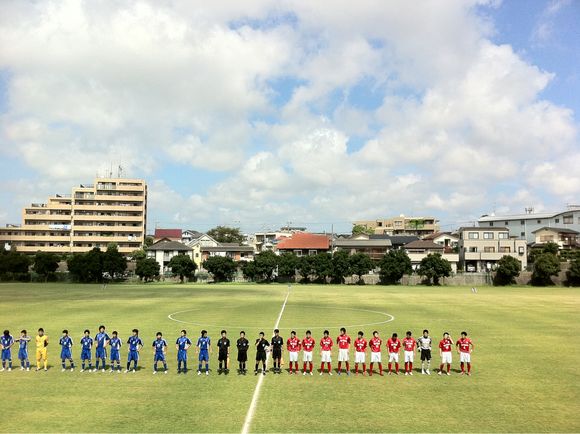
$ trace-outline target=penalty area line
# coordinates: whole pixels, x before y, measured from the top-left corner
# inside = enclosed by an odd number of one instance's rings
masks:
[[[265,376],[263,374],[259,376],[258,381],[255,388],[250,405],[248,409],[242,429],[241,434],[248,434],[250,431],[250,427],[257,405],[263,381]],[[278,328],[281,319],[283,314],[290,294],[290,290],[288,290],[286,296],[275,324],[274,329]],[[266,362],[266,366],[268,366],[268,362],[270,358],[270,352],[268,352]]]

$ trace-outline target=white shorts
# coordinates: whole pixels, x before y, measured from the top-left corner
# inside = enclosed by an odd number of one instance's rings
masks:
[[[381,363],[381,353],[379,352],[371,352],[371,363]]]
[[[366,361],[366,354],[363,352],[355,352],[355,363],[365,363]]]
[[[321,351],[321,362],[325,362],[329,363],[332,361],[331,358],[331,351]]]
[[[470,353],[468,353],[460,352],[460,362],[464,363],[462,362],[470,363]]]
[[[344,362],[349,361],[349,350],[347,349],[339,349],[338,361],[340,362]]]
[[[441,364],[451,364],[452,362],[452,353],[451,351],[441,352]]]
[[[298,352],[289,352],[289,361],[292,362],[297,362],[298,360]]]
[[[389,353],[389,362],[393,362],[398,363],[399,361],[399,353]]]
[[[405,363],[410,362],[412,363],[414,360],[414,351],[404,351],[404,359]]]
[[[312,362],[313,360],[313,352],[311,351],[304,351],[303,354],[303,361],[306,362]]]

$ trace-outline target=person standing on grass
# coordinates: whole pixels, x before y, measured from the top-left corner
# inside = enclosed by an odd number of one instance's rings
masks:
[[[296,336],[296,332],[291,330],[291,337],[287,341],[287,348],[289,355],[289,374],[294,374],[298,373],[298,356],[300,349],[301,345],[300,344],[300,340]]]
[[[453,341],[450,337],[449,333],[445,332],[443,335],[443,339],[439,342],[439,351],[441,358],[441,362],[439,371],[437,375],[442,375],[445,363],[447,366],[447,372],[446,370],[447,375],[450,375],[450,372],[452,360],[452,353]]]
[[[167,342],[162,336],[162,332],[156,332],[156,338],[153,342],[152,346],[154,353],[154,359],[153,374],[156,374],[158,371],[158,362],[162,362],[164,369],[164,374],[167,374],[168,369],[167,368],[166,356],[167,348]]]
[[[72,350],[73,342],[72,338],[68,335],[68,330],[65,329],[62,336],[59,341],[59,345],[61,345],[61,354],[62,372],[66,371],[66,360],[69,360],[71,372],[74,371],[74,363],[72,357]]]
[[[256,355],[256,359],[254,375],[258,375],[258,368],[260,361],[262,364],[262,374],[266,376],[266,368],[267,352],[270,344],[265,338],[264,332],[260,332],[259,337],[256,341],[255,345],[257,350]]]
[[[379,375],[383,376],[381,353],[382,340],[380,339],[378,331],[373,331],[373,336],[369,342],[369,346],[371,350],[371,356],[369,374],[371,377],[373,373],[373,367],[374,363],[378,363],[379,371]]]
[[[279,329],[274,329],[274,335],[271,340],[272,353],[273,359],[273,372],[280,374],[281,372],[281,366],[282,354],[284,342],[283,338],[279,334]]]
[[[247,368],[246,364],[248,359],[247,353],[249,346],[249,342],[245,335],[245,331],[240,331],[240,338],[237,340],[236,344],[238,352],[237,359],[239,366],[238,373],[241,375],[245,375],[247,372]]]
[[[218,374],[226,373],[226,376],[229,372],[230,345],[230,341],[227,337],[227,333],[226,330],[221,330],[221,337],[218,341],[217,345],[219,350],[218,359],[219,365]]]
[[[137,368],[139,357],[139,353],[142,347],[143,347],[143,343],[138,334],[139,333],[138,329],[132,329],[132,336],[129,337],[127,343],[129,347],[128,350],[128,359],[126,369],[124,372],[126,373],[130,371],[131,361],[134,365],[131,371],[133,373],[137,372]]]
[[[470,376],[471,374],[471,354],[474,348],[474,346],[470,338],[467,337],[467,334],[464,330],[461,334],[461,338],[456,343],[460,357],[461,375],[465,375],[465,363],[467,366],[467,375]]]
[[[389,355],[388,366],[388,375],[391,375],[392,362],[395,364],[395,374],[399,376],[399,352],[402,345],[400,340],[398,337],[397,333],[393,333],[391,338],[389,338],[386,345],[388,350]]]
[[[2,337],[0,339],[2,367],[0,371],[4,371],[6,369],[11,372],[12,368],[11,348],[14,343],[14,339],[10,334],[9,330],[4,330]]]
[[[88,371],[91,372],[92,370],[92,359],[91,352],[93,344],[93,340],[90,336],[90,330],[86,329],[83,336],[80,341],[81,349],[81,371],[79,372],[84,372],[86,363],[88,360]]]
[[[314,339],[312,338],[310,330],[307,330],[305,338],[302,340],[301,344],[303,351],[303,375],[307,375],[307,362],[309,365],[309,374],[313,375],[312,370],[313,372],[313,350],[316,343]]]
[[[103,361],[102,362],[102,372],[105,372],[106,368],[106,347],[109,343],[110,338],[105,331],[105,326],[101,325],[99,328],[99,333],[96,335],[94,340],[96,349],[95,352],[96,363],[95,364],[95,371],[99,371],[99,360]]]
[[[15,340],[19,342],[19,348],[18,357],[20,361],[21,366],[21,370],[25,370],[30,371],[30,364],[28,352],[28,344],[31,339],[27,334],[27,330],[21,330],[21,334],[18,340]]]
[[[405,371],[405,375],[413,375],[413,370],[414,352],[417,345],[416,340],[412,336],[412,332],[407,330],[405,337],[402,342],[404,350]]]
[[[349,354],[351,340],[350,336],[348,336],[344,327],[342,327],[336,341],[339,347],[338,364],[338,375],[341,375],[341,368],[342,362],[345,362],[346,372],[347,375],[350,375]]]
[[[367,342],[364,338],[364,333],[359,330],[357,339],[354,341],[355,355],[355,375],[358,375],[359,364],[362,364],[362,372],[363,376],[366,375],[366,354]]]
[[[47,351],[47,347],[49,343],[48,336],[44,334],[44,328],[38,328],[38,334],[35,339],[36,345],[36,360],[37,364],[36,371],[40,371],[43,364],[44,368],[44,372],[48,370],[48,362],[47,358],[48,356]]]
[[[198,369],[197,374],[201,376],[202,370],[202,366],[205,366],[205,373],[207,377],[209,374],[209,356],[211,352],[211,339],[207,335],[207,331],[202,329],[201,335],[198,339],[196,347],[196,351],[198,352]]]
[[[115,367],[114,366],[116,361],[117,367],[117,372],[121,373],[120,354],[120,349],[122,345],[122,341],[118,336],[118,332],[113,330],[111,340],[108,342],[111,347],[111,352],[110,357],[111,367],[110,371],[111,373],[115,371]]]
[[[417,343],[418,351],[420,351],[421,365],[421,370],[422,374],[430,375],[431,352],[432,344],[432,339],[430,338],[428,330],[425,329],[422,336],[417,339]],[[426,363],[426,369],[424,368]]]
[[[323,375],[324,369],[324,363],[327,363],[328,374],[332,376],[331,363],[331,352],[333,344],[332,338],[330,338],[328,330],[324,330],[323,336],[320,342],[321,352],[321,362],[320,375]]]
[[[177,361],[178,369],[177,373],[187,373],[187,352],[189,348],[190,348],[192,344],[191,340],[187,336],[186,330],[181,330],[181,335],[176,341],[177,357]]]

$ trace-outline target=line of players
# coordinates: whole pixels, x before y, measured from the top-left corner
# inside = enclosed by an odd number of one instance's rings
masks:
[[[359,365],[362,365],[361,375],[373,374],[374,364],[378,364],[378,374],[383,375],[381,348],[383,343],[378,331],[374,331],[371,339],[367,342],[361,330],[353,343],[344,326],[336,340],[338,347],[338,375],[342,374],[342,366],[344,362],[346,375],[350,375],[350,348],[352,343],[355,350],[355,375],[359,375]],[[123,343],[114,330],[111,337],[106,333],[105,326],[101,325],[94,339],[90,335],[90,331],[86,329],[80,341],[81,349],[81,371],[97,372],[100,366],[103,373],[106,369],[107,347],[110,347],[110,372],[121,372],[120,351]],[[395,332],[387,341],[386,346],[388,353],[388,374],[399,374],[399,351],[404,348],[404,375],[413,375],[413,368],[415,349],[420,353],[422,374],[430,375],[432,340],[427,329],[416,341],[409,330],[401,341]],[[289,375],[299,373],[298,363],[299,351],[303,351],[303,375],[313,375],[313,354],[316,344],[309,329],[304,338],[299,340],[294,330],[286,343],[289,361]],[[267,353],[271,350],[273,361],[273,373],[281,374],[281,370],[284,341],[277,328],[269,342],[262,331],[255,343],[256,353],[254,374],[258,376],[260,363],[262,375],[266,374]],[[0,339],[2,366],[1,371],[12,369],[11,349],[15,342],[19,342],[19,358],[22,370],[31,370],[28,355],[28,343],[32,340],[24,329],[16,341],[6,329]],[[212,346],[206,330],[202,330],[195,347],[198,358],[198,375],[209,374],[209,363]],[[128,356],[125,373],[136,371],[143,343],[137,329],[132,329],[132,334],[127,340]],[[471,356],[474,346],[464,330],[456,344],[460,359],[461,374],[471,375]],[[438,345],[441,361],[438,374],[450,375],[452,360],[453,341],[447,331]],[[222,330],[217,344],[219,365],[218,374],[229,374],[230,350],[231,345],[226,331]],[[158,363],[163,363],[163,372],[167,374],[167,351],[168,345],[161,332],[158,332],[152,346],[154,356],[153,373],[158,373]],[[178,374],[187,372],[188,351],[192,344],[185,329],[176,340]],[[36,371],[48,369],[48,337],[40,327],[36,339]],[[332,376],[331,353],[334,342],[326,329],[319,343],[321,356],[320,375],[323,375],[325,364],[328,374]],[[64,329],[59,342],[62,371],[66,370],[67,360],[72,372],[75,368],[72,353],[73,340]],[[242,330],[236,344],[237,350],[238,374],[243,375],[247,374],[248,349],[250,344]],[[370,363],[368,371],[366,365],[366,348],[370,348]],[[92,351],[95,346],[95,368],[92,364]]]

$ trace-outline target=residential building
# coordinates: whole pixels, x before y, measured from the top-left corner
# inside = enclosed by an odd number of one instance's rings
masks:
[[[337,251],[342,250],[348,252],[349,254],[362,253],[369,255],[373,260],[377,261],[383,258],[387,251],[391,249],[392,245],[390,239],[371,239],[366,235],[358,235],[347,239],[343,238],[337,238],[333,240],[332,245],[333,251]]]
[[[182,229],[168,229],[156,228],[153,237],[154,243],[159,241],[163,239],[167,239],[173,241],[177,241],[182,242]]]
[[[511,237],[508,229],[504,227],[463,227],[458,230],[459,236],[459,256],[460,262],[463,266],[465,271],[472,272],[480,272],[491,271],[495,265],[503,256],[508,255],[516,258],[521,262],[523,270],[527,265],[527,244],[525,239],[519,239],[515,237]]]
[[[277,231],[271,231],[257,232],[249,236],[248,237],[248,245],[253,246],[255,251],[258,253],[269,250],[275,250],[279,241],[291,237],[294,233],[306,231],[306,228],[296,227],[291,227],[287,226]]]
[[[438,232],[424,237],[423,240],[431,241],[437,244],[439,244],[445,247],[446,251],[452,251],[457,248],[459,239],[458,235],[447,232]]]
[[[478,221],[479,227],[504,227],[508,229],[511,235],[527,241],[527,243],[534,243],[536,239],[534,231],[546,227],[564,228],[580,232],[580,205],[569,205],[565,211],[535,213],[528,209],[526,213],[522,214],[508,215],[484,215]]]
[[[277,245],[277,249],[279,253],[289,252],[300,256],[313,255],[324,252],[330,252],[330,239],[328,235],[320,234],[315,234],[303,232],[296,232],[291,237],[281,240]]]
[[[181,242],[185,244],[187,244],[195,240],[206,234],[193,230],[183,230],[182,233],[181,238]]]
[[[191,230],[191,240],[186,243],[193,251],[193,259],[198,267],[198,269],[201,268],[201,264],[204,259],[202,253],[202,248],[213,247],[217,247],[221,244],[210,236],[206,234],[195,232],[195,235]],[[186,236],[189,238],[189,235]]]
[[[116,243],[120,252],[124,254],[129,254],[143,245],[146,228],[147,202],[147,187],[144,180],[119,178],[96,178],[94,184],[83,184],[72,188],[71,194],[57,194],[48,198],[47,203],[33,203],[22,210],[22,225],[8,225],[0,230],[0,246],[21,252],[33,254],[38,251],[51,252],[62,254],[85,252],[97,247],[104,250],[111,243]]]
[[[551,242],[556,243],[562,249],[580,248],[580,232],[572,229],[565,228],[543,227],[532,232],[535,236],[535,243],[531,246],[538,247]]]
[[[420,237],[434,233],[439,232],[438,220],[431,216],[410,216],[400,215],[399,217],[395,217],[384,219],[354,221],[354,225],[360,225],[374,232],[374,234],[399,235],[414,235]]]
[[[446,251],[446,247],[442,244],[436,243],[430,240],[417,240],[411,242],[404,246],[404,249],[411,260],[412,266],[414,270],[417,270],[422,260],[430,254],[439,254],[450,263],[453,274],[457,272],[459,261],[459,254],[450,251]]]
[[[171,273],[171,270],[168,265],[173,257],[179,255],[186,255],[193,259],[193,252],[192,248],[187,246],[179,241],[171,240],[167,237],[156,242],[146,249],[148,258],[154,258],[160,267],[160,274],[165,275]]]
[[[252,261],[254,258],[254,249],[250,246],[240,245],[236,243],[220,243],[216,246],[205,246],[201,247],[201,254],[202,262],[210,257],[217,256],[229,257],[235,261]]]
[[[414,241],[421,239],[414,235],[393,235],[375,234],[369,235],[369,239],[386,239],[390,241],[393,249],[397,250],[403,248],[407,244]]]

